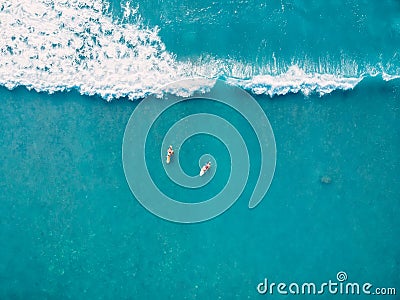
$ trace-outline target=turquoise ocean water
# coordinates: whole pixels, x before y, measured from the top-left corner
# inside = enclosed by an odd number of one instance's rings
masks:
[[[141,1],[137,2],[63,1],[21,1],[0,1],[0,141],[0,299],[292,299],[340,299],[365,298],[398,299],[400,291],[400,172],[400,5],[398,1],[233,1]],[[255,184],[259,155],[256,147],[249,147],[252,160],[249,181],[242,195],[231,208],[217,218],[199,224],[180,224],[166,221],[151,214],[136,201],[125,179],[122,160],[122,144],[126,123],[140,101],[169,82],[194,77],[218,78],[232,85],[244,88],[253,95],[268,117],[275,135],[277,154],[276,172],[268,193],[256,208],[248,209],[247,203]],[[195,136],[182,145],[182,167],[190,175],[196,175],[198,156],[209,150],[218,161],[218,171],[208,187],[197,190],[187,190],[177,187],[166,177],[158,160],[160,140],[173,122],[190,113],[216,111],[242,132],[248,145],[254,145],[254,134],[244,119],[222,106],[211,106],[208,101],[196,99],[166,111],[165,120],[155,122],[146,145],[148,166],[163,192],[182,201],[204,200],[219,192],[229,178],[229,160],[226,148],[220,140],[204,135]],[[333,280],[340,271],[347,272],[348,282],[370,282],[375,287],[396,287],[397,295],[378,296],[334,295],[259,295],[256,286],[267,277],[270,282],[314,282],[318,285]]]

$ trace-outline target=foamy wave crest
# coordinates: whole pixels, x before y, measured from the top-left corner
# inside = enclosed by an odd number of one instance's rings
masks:
[[[74,89],[82,94],[97,95],[108,100],[124,97],[131,99],[143,98],[150,94],[166,92],[173,93],[187,97],[197,90],[206,91],[213,86],[215,79],[223,79],[229,84],[239,86],[256,94],[279,95],[301,92],[307,95],[314,93],[323,95],[338,89],[344,90],[351,89],[363,78],[355,61],[343,60],[338,67],[327,62],[320,62],[295,61],[288,65],[278,62],[274,55],[272,61],[262,66],[256,66],[229,59],[218,59],[211,57],[202,57],[188,61],[180,61],[171,53],[167,51],[158,34],[158,28],[149,28],[141,22],[137,7],[127,2],[124,5],[123,21],[113,20],[108,7],[100,0],[3,0],[0,7],[0,84],[10,89],[21,85],[31,89],[50,93]],[[201,77],[205,79],[202,86],[175,86],[167,84],[194,77]],[[386,81],[397,77],[380,72]],[[169,90],[163,90],[167,85]]]
[[[307,73],[295,65],[290,67],[287,72],[275,76],[269,75],[258,75],[248,79],[228,78],[227,81],[230,84],[239,86],[256,94],[266,94],[270,96],[280,95],[284,95],[288,93],[296,93],[301,92],[305,95],[309,95],[312,93],[316,93],[322,96],[336,90],[346,90],[353,89],[364,77],[346,77],[329,74]]]
[[[396,79],[400,79],[400,75],[393,75],[385,73],[382,73],[382,76],[383,80],[388,81],[394,80]]]
[[[97,94],[106,99],[116,98],[126,96],[132,99],[143,97],[155,91],[158,87],[180,78],[185,74],[172,55],[165,51],[165,46],[159,38],[157,28],[150,29],[137,22],[133,24],[125,24],[115,21],[106,13],[107,9],[101,1],[57,0],[41,0],[37,1],[23,0],[6,0],[0,7],[0,30],[3,34],[0,38],[0,83],[10,89],[22,84],[30,89],[49,92],[77,89],[80,93],[91,95]],[[126,4],[124,17],[136,13],[136,9],[131,9]]]

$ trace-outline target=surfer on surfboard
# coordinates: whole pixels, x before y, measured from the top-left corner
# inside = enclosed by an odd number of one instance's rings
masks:
[[[202,176],[206,173],[211,166],[211,162],[209,162],[203,166],[200,171],[200,174],[198,175]]]
[[[173,145],[170,145],[167,151],[166,162],[168,165],[170,162],[171,157],[174,153],[172,146]]]

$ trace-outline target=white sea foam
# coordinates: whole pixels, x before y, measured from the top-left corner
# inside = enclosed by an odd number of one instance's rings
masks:
[[[3,0],[0,11],[0,84],[10,89],[20,86],[50,93],[67,90],[75,89],[82,94],[98,95],[107,100],[123,97],[134,99],[142,98],[149,94],[155,93],[171,82],[191,77],[224,78],[228,83],[240,86],[256,94],[279,95],[301,92],[305,94],[316,93],[323,95],[338,89],[346,90],[352,88],[362,80],[356,62],[342,61],[339,67],[321,62],[293,62],[289,66],[279,63],[274,55],[272,62],[259,67],[229,59],[224,60],[211,57],[201,57],[197,60],[180,61],[166,49],[158,34],[158,28],[150,28],[143,25],[137,12],[138,8],[128,2],[124,5],[123,18],[132,22],[114,21],[102,0]],[[206,80],[202,86],[194,87],[186,87],[176,86],[175,91],[167,90],[182,95],[187,95],[198,89],[207,89],[214,82]],[[385,80],[389,80],[395,76],[382,73]]]
[[[400,75],[394,75],[388,74],[385,72],[383,72],[382,75],[383,80],[388,81],[394,80],[396,79],[400,79]]]
[[[139,24],[121,24],[112,20],[105,12],[107,8],[103,6],[101,1],[31,0],[10,0],[0,5],[0,30],[3,34],[0,38],[0,83],[9,88],[21,85],[40,91],[52,92],[74,88],[83,94],[93,95],[97,94],[108,99],[126,96],[133,99],[143,97],[155,91],[156,87],[162,86],[173,80],[179,79],[184,75],[173,56],[167,52],[159,37],[157,28],[147,28]],[[136,12],[126,7],[125,16]]]
[[[317,93],[322,96],[338,89],[343,90],[353,89],[363,78],[361,77],[346,77],[329,74],[307,73],[295,65],[289,67],[287,72],[275,76],[269,75],[258,75],[248,79],[243,79],[231,78],[227,79],[228,83],[236,85],[248,90],[255,94],[266,94],[270,96],[279,95],[284,95],[290,92],[293,93],[301,92],[305,95],[309,95],[313,92]]]

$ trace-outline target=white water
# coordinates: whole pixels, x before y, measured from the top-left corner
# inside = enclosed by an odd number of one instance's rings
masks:
[[[280,95],[301,92],[307,95],[314,92],[323,95],[338,89],[346,90],[354,88],[362,79],[362,75],[347,76],[336,69],[320,68],[314,72],[294,64],[290,66],[277,66],[276,62],[259,68],[232,60],[220,60],[209,57],[199,59],[195,61],[178,61],[174,55],[168,52],[158,34],[158,29],[145,27],[137,14],[137,10],[126,5],[124,16],[131,17],[137,15],[136,21],[128,24],[113,20],[103,2],[96,0],[87,1],[71,0],[6,0],[0,6],[0,84],[10,89],[20,86],[50,93],[67,90],[76,89],[82,94],[97,95],[108,100],[123,97],[134,99],[142,98],[156,91],[170,82],[191,77],[217,78],[222,77],[230,84],[237,85],[257,94]],[[186,94],[203,87],[177,87],[177,91]],[[395,78],[385,73],[385,81]],[[353,70],[357,70],[357,64],[349,64]]]

